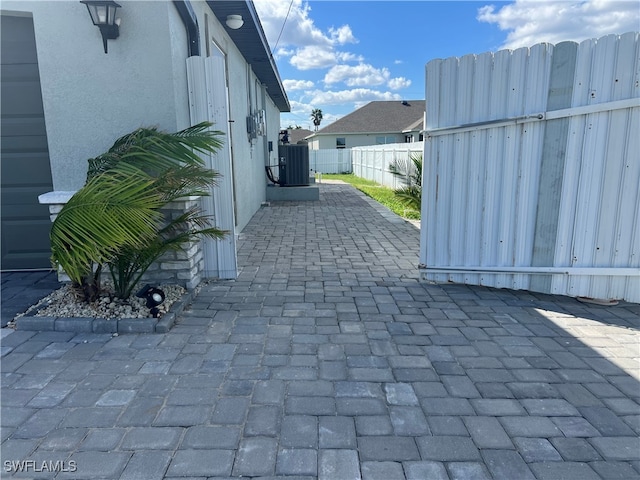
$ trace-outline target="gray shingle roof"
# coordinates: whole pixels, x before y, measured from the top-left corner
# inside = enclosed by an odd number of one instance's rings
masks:
[[[291,144],[295,144],[299,141],[302,140],[313,133],[312,131],[305,129],[290,129],[288,130],[289,136],[289,141]]]
[[[411,129],[420,128],[425,110],[426,100],[409,100],[405,101],[375,101],[371,102],[320,130],[316,134],[357,133],[379,133],[400,132]]]

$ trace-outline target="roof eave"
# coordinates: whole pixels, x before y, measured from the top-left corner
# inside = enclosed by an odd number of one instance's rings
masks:
[[[276,65],[253,3],[249,0],[208,0],[207,4],[224,28],[260,81],[267,89],[267,93],[281,112],[291,112],[290,104]],[[228,15],[241,15],[246,23],[240,29],[234,30],[226,27],[226,19]]]

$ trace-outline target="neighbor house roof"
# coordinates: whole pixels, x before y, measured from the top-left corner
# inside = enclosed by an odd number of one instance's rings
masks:
[[[300,141],[313,134],[313,132],[309,130],[305,129],[288,129],[289,137],[289,141],[291,144],[295,144]]]
[[[224,27],[228,15],[241,15],[245,23],[243,27],[236,30],[225,28],[227,32],[260,81],[267,87],[267,93],[281,112],[290,112],[290,105],[277,68],[252,0],[233,0],[231,1],[207,1],[207,3],[220,22]]]
[[[407,101],[373,101],[318,131],[315,135],[330,134],[380,133],[385,133],[411,131],[422,128],[426,102],[422,100],[409,100]]]

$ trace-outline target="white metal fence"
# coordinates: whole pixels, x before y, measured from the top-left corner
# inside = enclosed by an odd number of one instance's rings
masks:
[[[422,279],[450,281],[604,299],[621,299],[640,303],[640,84],[640,45],[638,32],[575,43],[543,44],[528,48],[432,61],[426,67],[427,142],[425,147],[421,242]]]

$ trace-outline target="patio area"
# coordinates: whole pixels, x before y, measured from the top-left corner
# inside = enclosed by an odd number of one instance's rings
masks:
[[[473,479],[533,480],[640,478],[640,308],[627,302],[611,307],[586,304],[567,297],[448,284],[436,285],[418,282],[419,230],[348,185],[321,183],[319,202],[278,202],[261,208],[240,235],[238,259],[242,271],[235,281],[213,281],[205,285],[169,333],[112,335],[2,330],[1,452],[3,478],[161,479],[166,478],[252,478],[400,480]]]

